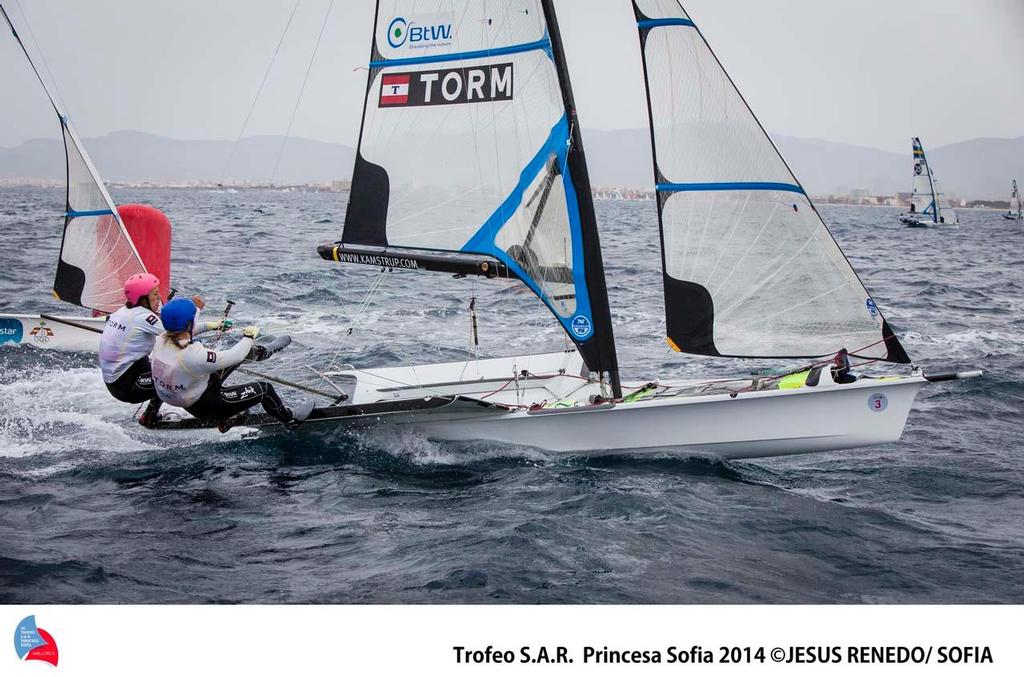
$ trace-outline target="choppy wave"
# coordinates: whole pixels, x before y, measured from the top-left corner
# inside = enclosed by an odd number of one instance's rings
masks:
[[[1005,227],[997,212],[966,211],[956,232],[898,228],[893,209],[824,208],[839,240],[918,364],[928,369],[982,368],[987,378],[924,389],[899,445],[740,464],[675,456],[586,458],[489,443],[446,444],[402,432],[253,436],[250,431],[153,433],[134,424],[134,408],[111,401],[88,356],[0,349],[0,593],[5,602],[1023,602],[1024,590],[1024,271],[1019,257],[1024,233]],[[541,305],[516,285],[401,272],[385,276],[378,297],[359,310],[379,271],[325,263],[315,254],[316,243],[337,237],[344,206],[334,194],[126,191],[118,199],[161,205],[175,225],[175,287],[205,296],[213,313],[228,297],[238,302],[234,316],[295,337],[295,363],[333,360],[366,366],[462,359],[469,353],[469,298],[477,297],[482,355],[560,349],[565,341]],[[665,349],[655,215],[651,203],[600,202],[598,208],[623,369],[638,376],[733,373],[766,365],[682,357]],[[48,294],[58,241],[41,223],[56,223],[63,199],[56,190],[1,190],[0,312],[54,311]]]

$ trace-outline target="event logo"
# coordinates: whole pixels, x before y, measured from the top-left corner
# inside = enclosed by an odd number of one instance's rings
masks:
[[[29,332],[34,341],[39,344],[46,344],[54,335],[53,330],[46,326],[44,321],[40,321],[39,326],[35,327]]]
[[[592,330],[592,326],[590,321],[586,316],[578,315],[572,319],[571,328],[574,336],[581,339],[589,336]]]
[[[915,163],[914,168],[915,175],[921,175],[923,170],[921,164],[919,163]]]
[[[424,17],[419,20],[407,20],[402,17],[395,17],[388,26],[387,37],[388,44],[395,50],[407,45],[409,49],[423,48],[447,45],[451,43],[453,31],[452,20],[446,16],[439,17]]]
[[[37,627],[34,615],[30,615],[22,620],[17,626],[14,636],[14,643],[16,652],[20,660],[37,660],[47,662],[54,666],[58,665],[58,647],[53,637],[44,629]]]
[[[382,76],[378,107],[392,107],[448,105],[512,100],[513,96],[513,62],[483,66],[399,73],[389,73]]]

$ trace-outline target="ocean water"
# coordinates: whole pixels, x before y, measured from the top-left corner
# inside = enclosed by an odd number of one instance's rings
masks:
[[[664,603],[1024,603],[1024,227],[1002,220],[998,212],[963,210],[961,227],[920,230],[899,227],[893,208],[825,206],[822,210],[834,233],[916,362],[927,369],[984,368],[986,378],[931,386],[921,392],[901,443],[881,447],[750,462],[725,462],[681,456],[586,458],[490,444],[442,444],[409,434],[247,436],[245,430],[156,433],[135,425],[132,408],[109,399],[89,355],[0,348],[0,602]],[[345,195],[140,189],[114,191],[119,203],[144,202],[163,208],[175,225],[174,285],[205,297],[215,315],[229,297],[238,303],[232,315],[296,337],[296,346],[280,356],[284,370],[333,358],[363,366],[465,359],[469,338],[468,299],[477,296],[483,356],[560,349],[565,341],[545,309],[517,284],[408,272],[386,274],[370,304],[359,308],[379,274],[371,267],[328,264],[315,255],[315,245],[339,236]],[[664,344],[656,221],[652,202],[597,202],[621,364],[628,377],[735,373],[770,364],[695,359],[672,354]],[[0,312],[68,312],[48,297],[60,236],[62,195],[56,190],[0,189]]]

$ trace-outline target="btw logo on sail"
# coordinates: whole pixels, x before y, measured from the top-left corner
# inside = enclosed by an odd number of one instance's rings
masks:
[[[53,637],[45,630],[37,626],[34,615],[30,615],[22,620],[18,625],[14,634],[14,646],[19,659],[27,661],[32,660],[37,660],[49,663],[56,667],[58,663],[58,647]]]
[[[406,46],[411,49],[434,47],[447,45],[451,43],[453,32],[453,23],[450,17],[445,15],[406,20],[404,17],[396,17],[389,23],[387,35],[388,44],[396,50]]]
[[[382,76],[378,106],[382,108],[388,107],[448,105],[509,100],[513,99],[514,77],[513,63],[503,63],[484,66],[437,70],[386,74]]]

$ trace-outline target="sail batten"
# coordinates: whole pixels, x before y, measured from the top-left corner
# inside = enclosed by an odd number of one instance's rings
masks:
[[[661,240],[668,344],[676,351],[702,355],[748,358],[819,358],[845,348],[864,357],[901,362],[910,360],[831,234],[803,188],[691,19],[677,0],[633,0],[644,69]]]
[[[715,182],[713,183],[662,183],[656,184],[656,189],[660,192],[714,191],[746,190],[785,191],[806,194],[801,185],[772,182]]]
[[[544,0],[518,0],[486,4],[468,0],[445,3],[439,11],[428,11],[412,0],[377,3],[363,115],[349,202],[338,251],[378,250],[414,252],[410,257],[444,271],[453,259],[446,254],[461,253],[524,282],[552,312],[594,372],[610,373],[617,370],[604,277],[581,142],[553,8]]]

